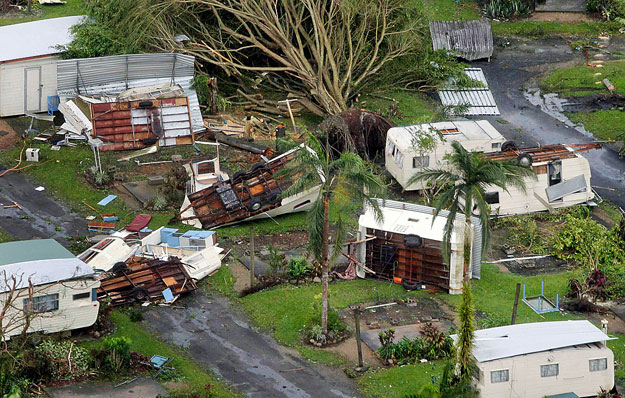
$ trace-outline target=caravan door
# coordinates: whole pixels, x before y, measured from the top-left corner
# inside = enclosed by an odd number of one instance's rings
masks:
[[[41,111],[41,97],[42,93],[41,76],[41,67],[31,67],[24,70],[24,109],[25,113],[35,113]]]

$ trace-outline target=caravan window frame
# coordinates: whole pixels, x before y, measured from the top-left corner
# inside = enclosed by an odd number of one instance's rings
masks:
[[[510,378],[509,377],[509,369],[502,369],[498,370],[494,370],[490,372],[490,376],[491,384],[493,384],[509,382]]]
[[[429,167],[430,161],[430,156],[428,155],[424,155],[422,156],[414,156],[412,162],[413,169],[421,169]]]
[[[23,298],[23,307],[25,311],[35,313],[51,312],[59,309],[59,294],[57,293],[52,294],[37,296],[32,297],[32,303],[30,302],[30,298]]]

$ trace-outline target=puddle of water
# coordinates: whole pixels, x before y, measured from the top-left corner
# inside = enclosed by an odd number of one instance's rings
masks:
[[[524,91],[524,96],[531,104],[539,107],[543,112],[548,114],[567,126],[590,138],[595,138],[592,133],[585,129],[584,127],[573,122],[564,114],[564,107],[570,104],[567,99],[560,98],[558,94],[550,93],[542,95],[541,90],[537,88],[533,88]]]

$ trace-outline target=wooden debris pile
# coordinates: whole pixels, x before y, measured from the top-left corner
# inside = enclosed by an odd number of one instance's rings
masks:
[[[169,289],[174,298],[197,289],[197,286],[186,270],[180,259],[173,257],[168,261],[158,260],[152,260],[140,257],[133,257],[125,263],[121,262],[116,264],[111,271],[111,275],[102,279],[101,284],[97,291],[98,300],[110,299],[113,306],[117,306],[137,302],[152,302],[163,301],[165,297],[163,292]]]

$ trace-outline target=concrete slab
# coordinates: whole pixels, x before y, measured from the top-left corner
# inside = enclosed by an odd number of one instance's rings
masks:
[[[255,257],[254,262],[254,272],[255,276],[265,275],[266,272],[269,267],[269,265],[268,264],[257,257]],[[249,271],[250,267],[250,257],[241,257],[238,259]]]
[[[127,182],[122,184],[135,198],[145,206],[151,201],[155,198],[159,191],[159,187],[151,185],[146,181],[138,181],[136,182]]]
[[[115,384],[108,382],[94,382],[80,383],[46,389],[52,398],[153,398],[158,396],[163,397],[167,397],[168,395],[165,389],[156,381],[150,378],[144,377],[140,377],[131,382],[115,388]]]
[[[585,8],[586,0],[547,0],[543,2],[538,2],[535,10],[538,12],[585,12]]]
[[[407,325],[393,327],[395,333],[394,342],[397,343],[404,337],[412,339],[420,336],[420,330],[423,323]],[[385,328],[383,329],[373,329],[361,331],[361,337],[363,342],[373,351],[375,351],[381,347],[381,345],[378,337],[380,332],[382,332],[392,328]],[[446,321],[432,322],[433,325],[441,331],[447,333],[451,327],[451,323]]]

